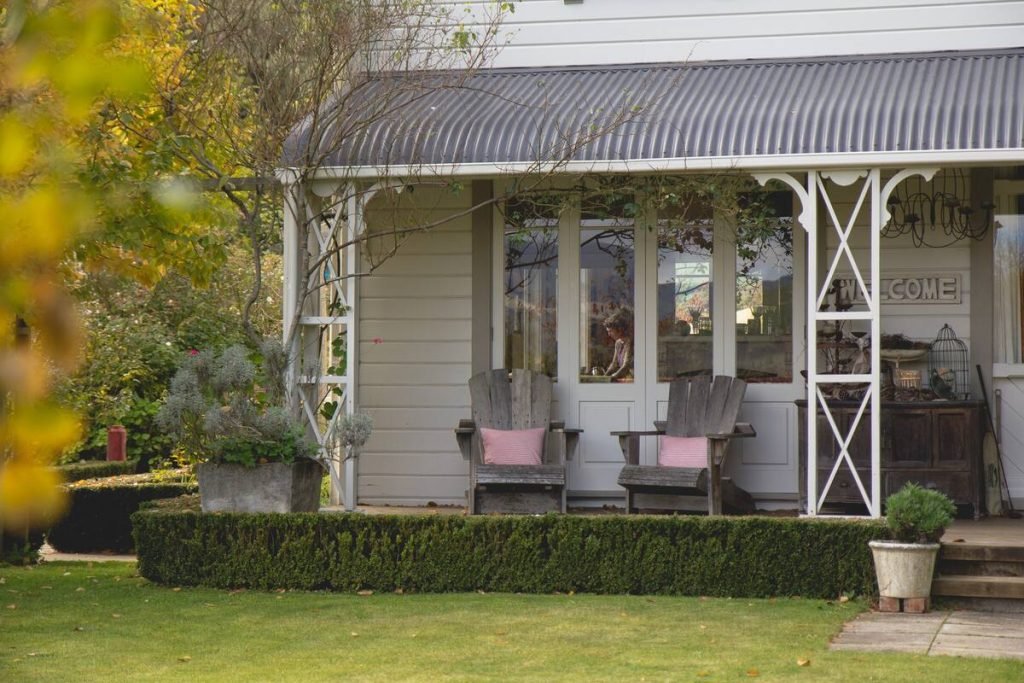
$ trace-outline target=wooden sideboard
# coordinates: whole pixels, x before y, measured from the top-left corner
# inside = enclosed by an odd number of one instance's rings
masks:
[[[883,501],[909,481],[943,492],[960,505],[971,505],[976,518],[981,515],[982,477],[983,401],[937,401],[905,402],[883,401],[881,420],[881,493]],[[817,419],[817,476],[820,495],[839,453],[839,446],[825,415],[819,411]],[[865,488],[870,495],[870,411],[866,411],[849,446],[850,455]],[[863,504],[863,500],[852,475],[845,464],[840,467],[825,502],[829,505]],[[799,487],[801,507],[806,510],[807,483],[806,400],[798,400],[799,429]],[[860,405],[860,401],[831,401],[829,405],[838,426],[844,434],[848,433]]]

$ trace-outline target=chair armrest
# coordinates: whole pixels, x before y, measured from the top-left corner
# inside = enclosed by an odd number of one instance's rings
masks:
[[[472,438],[476,431],[475,421],[468,419],[462,419],[454,430],[457,442],[459,446],[462,456],[466,460],[470,460],[472,456]]]
[[[752,425],[748,423],[736,423],[733,433],[723,434],[708,434],[707,437],[711,439],[751,438],[756,436],[756,431]]]
[[[663,430],[651,430],[641,431],[630,430],[626,431],[614,431],[610,434],[618,437],[620,448],[627,465],[639,465],[639,448],[641,436],[654,436],[663,434]]]
[[[579,428],[566,428],[563,421],[551,421],[548,430],[558,436],[558,446],[562,463],[573,458],[578,441],[579,435],[583,433],[583,430]]]

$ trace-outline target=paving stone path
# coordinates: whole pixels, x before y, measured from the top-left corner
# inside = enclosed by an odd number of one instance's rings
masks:
[[[1010,658],[1024,659],[1024,614],[1012,613],[996,613],[959,610],[955,611],[936,611],[924,614],[866,612],[845,625],[843,630],[830,645],[832,650],[889,651],[923,654]]]

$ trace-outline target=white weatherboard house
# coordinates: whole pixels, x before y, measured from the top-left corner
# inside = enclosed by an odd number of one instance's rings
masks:
[[[734,374],[750,381],[741,419],[754,424],[759,436],[734,445],[725,470],[764,507],[793,507],[814,515],[841,509],[834,502],[858,502],[860,514],[879,515],[885,492],[916,479],[977,507],[984,478],[979,445],[988,422],[975,366],[980,364],[1000,439],[1007,483],[1019,507],[1024,501],[1024,0],[670,1],[526,0],[505,21],[508,42],[493,65],[459,86],[419,98],[338,149],[310,181],[287,185],[286,280],[292,291],[306,284],[302,255],[316,256],[332,239],[445,216],[443,225],[405,238],[394,255],[365,277],[336,281],[334,273],[364,272],[383,242],[354,246],[308,281],[327,280],[321,300],[284,316],[302,327],[293,376],[311,420],[329,436],[335,425],[316,415],[316,399],[337,386],[347,408],[371,414],[376,430],[360,456],[338,473],[346,504],[463,504],[469,476],[451,429],[469,414],[468,377],[491,367],[530,367],[553,375],[558,417],[585,430],[567,476],[570,504],[622,503],[616,480],[623,461],[611,429],[645,429],[665,412],[668,379],[700,373]],[[780,229],[747,250],[731,212],[694,209],[673,221],[646,202],[640,178],[742,173],[772,188]],[[514,206],[486,201],[555,167],[548,187],[584,186],[612,176],[639,179],[628,210],[621,204],[593,211],[584,191],[554,212],[524,200]],[[608,363],[610,344],[601,320],[620,308],[632,312],[634,357],[631,381],[594,381],[593,369]],[[930,343],[947,323],[964,345],[893,354],[891,334]],[[326,372],[321,352],[338,333],[350,340],[344,374]],[[297,225],[318,220],[318,238],[299,244]],[[806,428],[801,400],[818,407],[817,428]],[[323,211],[337,196],[348,197],[339,210]],[[944,401],[912,390],[934,387]],[[605,131],[611,112],[628,114]],[[653,441],[642,458],[655,460]]]

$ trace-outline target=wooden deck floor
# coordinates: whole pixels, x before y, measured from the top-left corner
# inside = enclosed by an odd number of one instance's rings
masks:
[[[955,520],[941,539],[943,543],[965,543],[983,545],[991,545],[1005,547],[1024,547],[1024,519],[1011,519],[1003,517],[996,518],[985,518],[978,520]]]

